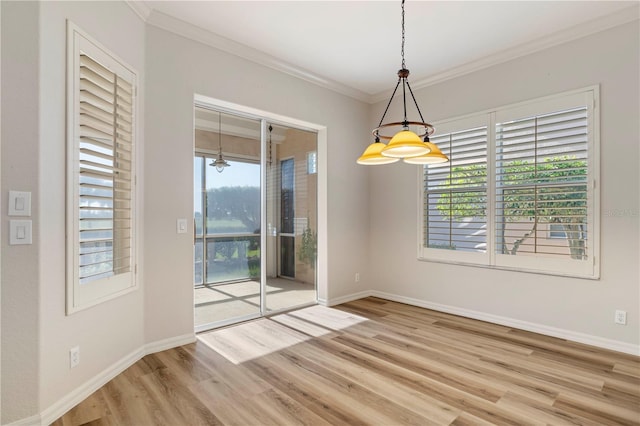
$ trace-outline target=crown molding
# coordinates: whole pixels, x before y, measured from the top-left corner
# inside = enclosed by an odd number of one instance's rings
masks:
[[[392,90],[385,90],[375,94],[370,94],[319,75],[290,63],[278,59],[263,52],[152,9],[142,1],[128,0],[126,2],[142,20],[149,24],[176,34],[295,77],[360,101],[372,104],[389,99]],[[490,67],[549,48],[581,38],[640,19],[640,5],[635,4],[603,17],[598,18],[517,46],[503,50],[482,58],[412,82],[412,89],[417,90]]]
[[[276,58],[263,52],[206,30],[160,12],[152,10],[146,21],[149,24],[192,40],[202,43],[220,50],[290,75],[322,87],[364,102],[370,102],[370,95],[364,92],[332,80],[323,77],[310,71]]]
[[[136,0],[125,0],[125,3],[140,17],[143,22],[147,22],[148,19],[152,11],[153,10],[142,1]]]
[[[640,19],[640,6],[637,4],[609,15],[583,23],[538,39],[509,48],[483,58],[447,70],[416,81],[411,82],[412,89],[417,90],[490,67],[546,49],[581,38]],[[390,98],[392,91],[387,90],[370,96],[369,102],[373,104]]]

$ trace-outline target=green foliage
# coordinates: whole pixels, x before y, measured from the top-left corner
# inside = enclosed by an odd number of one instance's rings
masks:
[[[445,216],[448,220],[459,221],[469,217],[482,217],[486,216],[486,196],[483,189],[486,181],[487,172],[486,166],[482,165],[473,164],[465,166],[457,166],[452,169],[448,178],[445,182],[445,186],[450,187],[478,187],[479,191],[454,192],[442,194],[438,199],[437,204],[437,208],[441,215]]]
[[[456,245],[452,243],[442,243],[430,242],[432,243],[428,243],[428,247],[431,248],[441,249],[452,250],[456,250]]]
[[[561,224],[567,236],[572,258],[583,259],[585,255],[585,245],[581,224],[586,223],[587,208],[586,197],[587,186],[586,182],[587,164],[585,160],[580,160],[570,156],[547,157],[543,162],[536,163],[519,160],[501,163],[498,167],[500,190],[497,196],[502,205],[502,216],[506,222],[516,222],[524,219],[533,220],[533,227],[515,242],[511,251],[503,246],[503,252],[515,254],[521,243],[533,234],[539,222],[556,223]],[[436,207],[445,220],[460,221],[468,217],[486,217],[487,198],[484,190],[486,179],[486,167],[482,165],[466,165],[453,167],[444,185],[449,188],[466,187],[478,187],[479,191],[469,190],[462,192],[453,191],[439,196]],[[544,186],[555,182],[563,184],[560,186]]]
[[[317,248],[317,234],[308,226],[304,231],[302,235],[302,240],[300,248],[298,252],[298,260],[309,265],[315,269]]]
[[[503,209],[503,215],[509,222],[526,218],[553,223],[576,223],[576,217],[570,218],[565,217],[570,208],[573,215],[580,215],[579,223],[583,223],[586,216],[586,208],[585,193],[587,189],[585,183],[587,168],[586,161],[566,156],[547,158],[543,163],[534,164],[524,161],[515,161],[505,164],[502,170],[504,174],[501,182],[504,188],[502,193]],[[568,186],[554,187],[537,187],[535,197],[530,188],[510,189],[508,185],[533,184],[537,183],[543,185],[551,182],[565,182]],[[576,182],[575,186],[569,183]]]

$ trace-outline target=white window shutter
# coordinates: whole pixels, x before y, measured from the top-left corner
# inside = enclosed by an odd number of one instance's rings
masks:
[[[67,266],[68,283],[67,311],[71,313],[115,296],[135,287],[135,275],[133,269],[135,262],[135,166],[135,95],[136,73],[69,22],[68,100],[68,171]]]

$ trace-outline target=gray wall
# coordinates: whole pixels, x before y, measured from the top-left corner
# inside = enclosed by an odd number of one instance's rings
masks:
[[[193,328],[193,255],[192,234],[175,235],[175,220],[180,217],[188,218],[192,216],[193,99],[194,93],[328,127],[327,159],[318,159],[329,165],[327,180],[327,237],[328,260],[326,266],[328,287],[319,289],[319,298],[330,299],[364,290],[363,283],[354,283],[354,273],[366,269],[369,262],[365,252],[368,245],[368,216],[367,171],[356,166],[355,160],[367,142],[367,105],[347,97],[151,26],[147,30],[147,98],[145,166],[145,285],[145,336],[147,341],[155,341],[192,332]]]
[[[368,105],[339,94],[144,24],[124,2],[2,2],[2,194],[11,189],[32,192],[34,239],[32,246],[9,246],[2,240],[2,411],[0,423],[8,423],[44,413],[45,417],[65,406],[108,372],[161,342],[193,334],[193,248],[190,234],[176,235],[175,219],[192,217],[193,95],[197,93],[328,127],[325,164],[331,164],[327,178],[327,251],[328,287],[323,287],[320,297],[329,299],[362,291],[364,283],[353,283],[354,272],[366,269],[368,240],[367,173],[353,161],[367,142]],[[139,290],[69,316],[65,316],[65,132],[66,18],[71,20],[139,72],[140,211]],[[68,348],[80,345],[81,365],[71,371],[68,366]],[[2,232],[7,235],[8,218],[3,210]],[[352,143],[363,139],[362,147]]]
[[[139,290],[70,316],[65,316],[65,260],[66,80],[66,18],[72,21],[137,70],[144,90],[144,48],[145,26],[125,3],[104,2],[8,2],[2,1],[2,195],[6,195],[10,189],[32,192],[33,244],[29,246],[8,246],[6,237],[2,242],[2,414],[0,420],[3,424],[35,415],[50,407],[143,345],[143,291]],[[80,345],[81,363],[76,369],[69,370],[69,348]],[[3,235],[7,235],[8,217],[3,209],[2,216]],[[144,120],[140,120],[140,136],[143,141]],[[144,103],[140,102],[140,114],[144,114]]]
[[[417,166],[398,164],[376,168],[371,174],[371,213],[371,259],[385,258],[385,262],[373,262],[370,284],[376,290],[421,302],[432,303],[522,322],[533,327],[552,327],[572,333],[637,345],[640,337],[639,320],[640,247],[639,174],[639,54],[638,21],[599,33],[420,90],[416,95],[425,119],[433,121],[441,120],[600,83],[601,100],[601,280],[590,280],[417,261],[416,242],[419,231],[417,201],[419,194]],[[616,308],[628,311],[628,326],[615,325],[613,318]],[[377,103],[372,111],[370,122],[374,123],[385,103]],[[620,215],[611,214],[617,211],[627,213]]]
[[[1,212],[2,222],[2,310],[2,367],[0,373],[2,381],[2,423],[33,415],[38,407],[40,314],[39,309],[39,242],[41,233],[38,224],[40,209],[36,200],[39,194],[38,180],[40,174],[38,168],[39,143],[38,110],[39,43],[38,16],[39,4],[34,2],[2,2],[1,38],[2,42],[2,128],[2,184],[3,208]],[[10,190],[31,191],[32,197],[33,245],[8,246],[8,219],[5,201]],[[9,412],[13,413],[9,418],[4,414]]]
[[[8,217],[2,208],[2,360],[2,424],[62,408],[114,365],[122,364],[157,343],[193,333],[192,236],[175,232],[175,219],[192,216],[193,93],[327,126],[327,175],[326,284],[319,297],[332,301],[370,290],[447,305],[638,345],[639,218],[638,167],[638,21],[419,91],[420,106],[430,119],[437,120],[598,83],[602,90],[602,211],[625,210],[636,216],[602,216],[602,280],[592,281],[416,261],[417,204],[417,167],[398,164],[373,168],[357,166],[355,160],[370,141],[369,128],[376,124],[384,104],[369,105],[145,24],[122,2],[0,2],[2,23],[2,198],[10,189],[32,191],[33,246],[7,246]],[[65,21],[67,17],[139,71],[141,170],[140,290],[69,316],[65,316]],[[68,349],[77,344],[81,349],[81,366],[68,369]],[[613,326],[613,309],[628,310],[628,326]],[[354,283],[354,273],[361,272],[362,282]]]

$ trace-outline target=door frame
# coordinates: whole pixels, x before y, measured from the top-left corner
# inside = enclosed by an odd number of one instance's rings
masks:
[[[249,318],[237,318],[229,323],[250,319],[269,316],[300,307],[296,306],[290,307],[280,310],[266,310],[267,255],[262,252],[267,246],[267,211],[266,207],[267,199],[267,173],[268,157],[261,154],[267,151],[268,135],[268,125],[273,124],[316,133],[317,167],[317,234],[316,301],[309,304],[321,303],[326,305],[328,290],[328,272],[327,267],[328,261],[327,238],[328,227],[327,196],[327,130],[326,126],[313,123],[221,100],[202,95],[195,94],[193,105],[260,121],[261,153],[260,157],[261,175],[261,225],[261,263],[260,274],[261,292],[260,315]],[[194,138],[194,153],[196,152]],[[220,322],[220,326],[227,325]],[[196,332],[203,331],[196,328]]]

